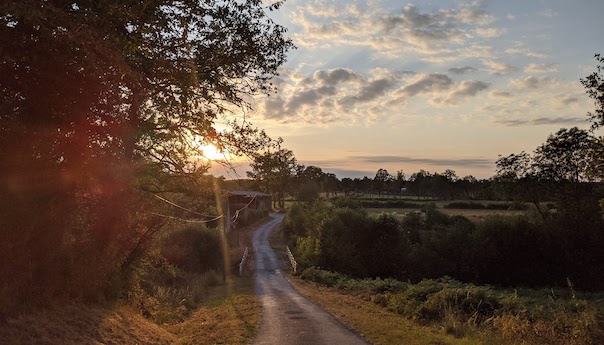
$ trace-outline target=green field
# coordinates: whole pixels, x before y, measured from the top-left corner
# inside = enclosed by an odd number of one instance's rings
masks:
[[[471,220],[479,220],[492,215],[513,216],[526,214],[527,211],[511,210],[474,209],[452,209],[438,208],[438,210],[448,215],[460,215],[466,217]],[[371,214],[375,214],[383,212],[392,213],[400,220],[408,213],[417,211],[420,209],[408,208],[365,208]]]

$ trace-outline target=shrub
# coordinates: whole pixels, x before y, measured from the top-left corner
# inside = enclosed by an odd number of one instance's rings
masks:
[[[194,224],[172,232],[163,239],[160,250],[161,255],[171,264],[186,271],[200,273],[210,270],[221,270],[223,263],[223,252],[218,231],[213,230],[209,230],[204,226],[200,224]]]

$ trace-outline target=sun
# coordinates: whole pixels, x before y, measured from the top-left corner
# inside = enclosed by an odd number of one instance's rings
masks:
[[[202,156],[207,159],[212,160],[217,160],[224,159],[225,157],[225,153],[220,151],[217,147],[211,144],[205,144],[200,146],[201,156]]]

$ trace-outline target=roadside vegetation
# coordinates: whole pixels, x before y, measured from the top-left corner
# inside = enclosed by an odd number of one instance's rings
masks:
[[[311,267],[302,271],[298,278],[292,277],[292,281],[298,290],[354,327],[375,344],[529,344],[600,344],[604,339],[603,323],[604,313],[604,295],[600,293],[578,293],[572,287],[548,289],[532,289],[528,288],[504,289],[491,286],[467,284],[447,277],[423,280],[416,284],[393,279],[355,279],[348,276]]]
[[[64,307],[49,302],[45,308],[18,312],[0,322],[0,342],[4,344],[45,344],[52,343],[71,344],[94,343],[195,344],[246,344],[255,335],[256,327],[260,320],[260,303],[254,291],[251,267],[246,266],[243,275],[239,277],[238,266],[245,246],[251,247],[251,236],[255,226],[267,218],[257,218],[248,226],[240,229],[240,244],[229,246],[227,256],[223,255],[218,228],[208,228],[202,224],[185,224],[176,221],[166,225],[165,232],[153,239],[143,255],[125,272],[105,294],[109,298],[94,303],[70,302]],[[223,273],[225,262],[231,267],[224,280]]]
[[[604,259],[600,254],[604,239],[604,221],[597,207],[598,192],[581,194],[583,205],[592,205],[578,211],[574,204],[568,204],[568,194],[552,194],[554,212],[539,212],[534,209],[515,216],[492,215],[472,221],[460,215],[449,216],[430,204],[400,217],[390,213],[368,213],[359,200],[341,198],[307,204],[295,204],[290,207],[283,224],[283,238],[294,254],[298,263],[299,278],[319,285],[304,285],[300,288],[335,313],[339,313],[366,334],[375,334],[379,343],[388,343],[380,338],[391,331],[380,331],[364,324],[356,313],[367,312],[367,303],[373,303],[420,326],[428,326],[454,337],[479,343],[498,344],[520,343],[537,344],[598,344],[604,341],[604,282],[598,272],[604,271]],[[346,296],[365,306],[345,311],[335,305],[336,295]]]

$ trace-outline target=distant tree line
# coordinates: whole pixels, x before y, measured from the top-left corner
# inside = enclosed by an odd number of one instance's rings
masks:
[[[293,205],[288,211],[283,228],[286,239],[302,269],[314,266],[356,277],[390,277],[417,282],[423,279],[447,276],[477,284],[493,284],[503,286],[569,286],[582,290],[604,290],[604,279],[598,272],[604,271],[604,258],[601,254],[601,249],[604,244],[604,221],[598,212],[586,212],[579,215],[566,212],[556,213],[544,220],[523,216],[506,217],[500,216],[491,216],[475,223],[462,216],[448,216],[432,207],[427,207],[421,212],[410,213],[400,220],[388,212],[370,216],[362,209],[354,206],[354,200],[341,199],[333,205],[328,205],[322,200],[310,205]]]
[[[601,250],[604,246],[604,138],[595,136],[593,130],[604,127],[604,66],[598,64],[597,71],[581,81],[595,102],[596,110],[589,114],[592,121],[592,132],[576,128],[564,128],[549,136],[545,142],[530,153],[524,152],[499,157],[496,163],[497,171],[493,178],[481,181],[469,177],[460,179],[450,169],[441,174],[432,174],[422,171],[412,174],[405,186],[418,197],[427,196],[443,199],[464,196],[470,199],[475,197],[498,198],[532,204],[536,212],[514,217],[492,216],[474,223],[462,216],[448,216],[431,207],[407,215],[400,221],[392,214],[368,215],[357,198],[334,199],[329,205],[320,200],[312,204],[295,205],[289,209],[283,228],[286,239],[303,267],[314,266],[358,277],[393,277],[411,281],[448,276],[468,282],[509,286],[566,286],[571,289],[604,290],[604,257]],[[379,169],[374,179],[340,180],[340,186],[348,193],[377,192],[378,197],[401,186],[385,169]],[[604,65],[604,58],[596,54],[596,60]]]

